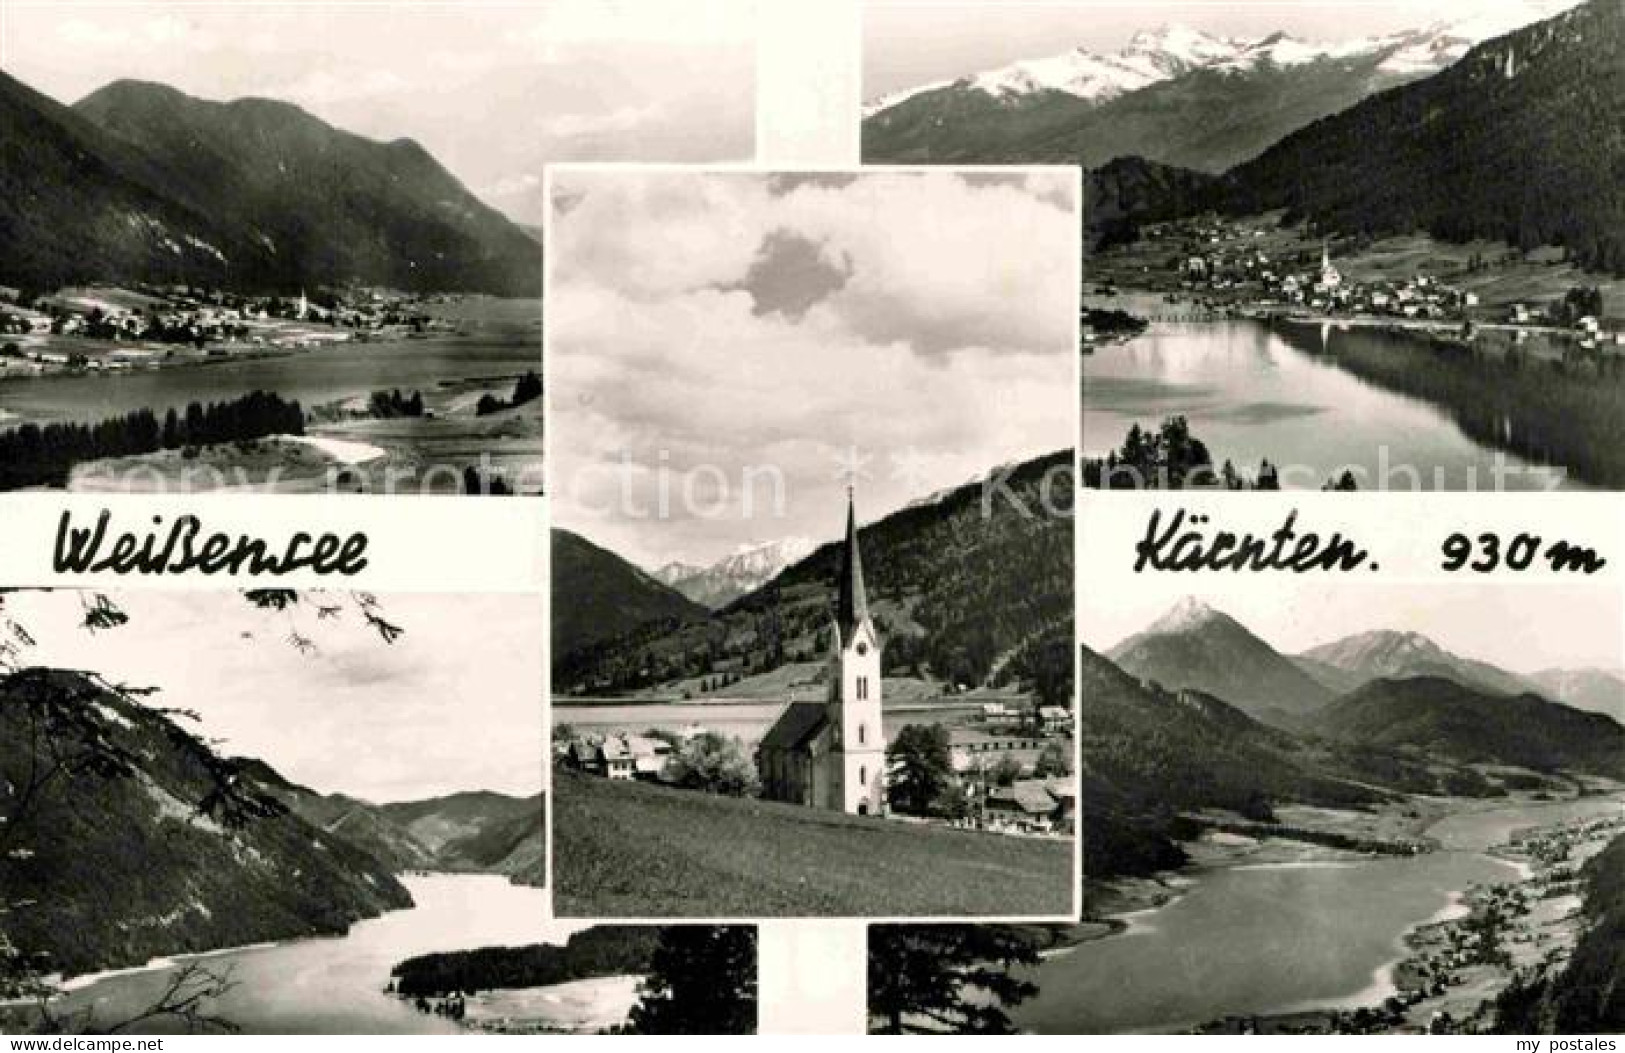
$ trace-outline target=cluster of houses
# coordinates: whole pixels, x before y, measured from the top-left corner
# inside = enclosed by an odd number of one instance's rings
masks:
[[[297,298],[240,296],[221,292],[199,292],[183,285],[129,290],[68,289],[29,299],[18,289],[0,286],[0,336],[72,336],[90,340],[129,341],[215,347],[220,354],[227,353],[221,345],[244,344],[283,348],[308,348],[395,329],[418,331],[445,326],[418,310],[416,301],[400,294],[373,290],[335,295],[322,305],[302,293]]]
[[[1190,295],[1206,295],[1231,302],[1244,293],[1251,305],[1405,320],[1455,322],[1499,322],[1508,325],[1570,329],[1582,348],[1598,349],[1606,345],[1625,347],[1625,332],[1609,332],[1598,317],[1556,318],[1548,308],[1515,303],[1503,312],[1486,309],[1477,293],[1424,273],[1398,279],[1358,282],[1345,278],[1333,261],[1328,247],[1323,247],[1318,267],[1294,260],[1272,258],[1259,244],[1270,234],[1266,229],[1209,218],[1157,225],[1146,229],[1149,235],[1182,242],[1185,246],[1171,264],[1181,290]]]
[[[1346,313],[1420,320],[1464,320],[1481,304],[1477,293],[1449,285],[1433,276],[1420,274],[1407,279],[1372,282],[1355,282],[1345,279],[1324,248],[1318,268],[1297,271],[1273,262],[1265,252],[1256,249],[1232,254],[1217,252],[1187,256],[1179,270],[1183,289],[1217,291],[1246,288],[1255,292],[1258,306],[1300,307],[1323,313]]]
[[[1061,707],[1029,707],[997,702],[985,704],[981,726],[955,725],[949,729],[951,764],[956,775],[969,791],[975,809],[962,825],[998,832],[1032,834],[1070,833],[1074,827],[1077,801],[1076,780],[1066,773],[1039,774],[1039,758],[1048,750],[1072,751],[1072,713]],[[671,785],[677,781],[677,769],[670,763],[682,742],[706,730],[695,725],[678,732],[645,735],[619,730],[576,733],[554,744],[555,760],[567,769],[612,780],[639,781]],[[1003,765],[1020,774],[1006,785],[995,784],[994,773]]]
[[[568,768],[588,774],[616,780],[639,780],[657,782],[672,782],[669,761],[675,750],[674,742],[668,739],[620,732],[581,735],[555,745],[557,759]],[[688,738],[692,731],[680,737]]]

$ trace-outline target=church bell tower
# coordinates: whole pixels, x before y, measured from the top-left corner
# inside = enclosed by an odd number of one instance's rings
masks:
[[[849,488],[848,511],[832,645],[827,717],[833,731],[828,785],[833,798],[827,806],[855,814],[879,814],[885,802],[885,737],[882,719],[881,641],[868,611],[853,499]]]

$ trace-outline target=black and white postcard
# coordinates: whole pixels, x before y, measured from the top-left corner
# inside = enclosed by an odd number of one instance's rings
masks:
[[[1199,5],[1151,0],[1136,4],[870,4],[865,11],[865,163],[1071,164],[1085,168],[1084,455],[1093,462],[1085,486],[1124,489],[1204,484],[1235,489],[1506,490],[1624,488],[1625,216],[1619,198],[1619,125],[1625,118],[1622,11],[1617,0],[1456,0],[1423,8],[1308,3]]]
[[[1065,170],[752,172],[554,169],[549,348],[553,369],[552,748],[560,802],[554,824],[556,901],[561,916],[1068,916],[1074,907],[1072,529],[1076,286],[1076,175]]]
[[[0,487],[115,492],[540,493],[542,481],[540,294],[543,166],[552,160],[748,160],[754,125],[748,7],[709,3],[681,16],[675,6],[569,3],[6,4],[0,94],[5,139],[0,178]]]

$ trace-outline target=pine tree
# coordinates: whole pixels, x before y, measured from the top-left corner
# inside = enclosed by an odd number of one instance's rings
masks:
[[[877,925],[869,928],[868,976],[870,1031],[876,1033],[912,1033],[1006,1034],[1015,1032],[1006,1010],[1039,993],[1036,984],[1013,975],[1012,969],[1037,966],[1039,958],[1033,937],[1019,928],[995,925]]]
[[[688,1034],[711,1035],[753,1034],[757,1027],[757,930],[751,926],[676,925],[665,928],[650,964],[650,970],[639,987],[639,1001],[629,1016],[627,1031],[636,1034]]]

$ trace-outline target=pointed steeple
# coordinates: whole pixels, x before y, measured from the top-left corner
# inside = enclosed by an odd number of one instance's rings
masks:
[[[848,486],[848,514],[836,616],[843,647],[850,641],[855,627],[868,617],[866,594],[859,548],[852,488]]]

